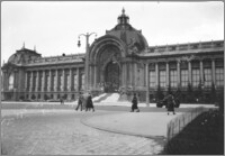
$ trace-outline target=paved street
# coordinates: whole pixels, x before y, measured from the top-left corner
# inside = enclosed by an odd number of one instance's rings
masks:
[[[182,113],[190,110],[192,108],[186,107],[176,109],[177,112],[175,116],[167,116],[165,108],[145,107],[140,107],[141,112],[137,113],[129,113],[130,107],[124,106],[96,106],[96,111],[94,112],[74,111],[76,103],[70,103],[63,105],[56,103],[38,102],[40,103],[18,102],[3,102],[1,113],[1,139],[3,154],[14,155],[86,155],[130,155],[157,154],[162,150],[166,140],[163,138],[154,137],[148,138],[139,136],[153,135],[157,136],[165,133],[167,123],[169,120]],[[99,126],[108,131],[96,129]],[[135,135],[136,132],[145,135]],[[89,125],[81,121],[88,121]],[[109,132],[113,128],[116,131]],[[160,128],[155,126],[162,126]],[[118,133],[119,131],[125,133]],[[113,122],[112,124],[108,122]]]
[[[49,112],[51,111],[45,112],[36,110],[36,113],[24,113],[16,116],[12,115],[3,117],[1,123],[1,137],[3,145],[2,146],[4,152],[9,155],[36,155],[40,154],[67,155],[80,155],[84,154],[99,155],[104,155],[108,154],[117,155],[138,155],[158,153],[162,148],[162,141],[161,142],[150,139],[139,137],[124,135],[102,131],[84,125],[79,121],[82,118],[106,114],[114,114],[118,112],[97,111],[93,113],[91,112],[76,112],[72,110],[57,111]],[[14,110],[3,110],[2,113],[12,111],[16,111]]]

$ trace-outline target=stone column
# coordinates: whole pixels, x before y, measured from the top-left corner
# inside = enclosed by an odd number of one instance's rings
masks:
[[[2,82],[3,87],[3,91],[7,91],[8,89],[8,73],[5,71],[3,71],[3,84]]]
[[[215,59],[212,59],[212,82],[214,85],[216,89],[216,79],[215,66]]]
[[[77,93],[80,89],[80,70],[81,69],[77,68],[77,87],[76,85],[77,89],[76,87]]]
[[[73,82],[73,71],[71,67],[70,70],[70,86],[69,91],[71,91],[72,92],[74,87]]]
[[[89,85],[89,90],[93,89],[92,88],[92,65],[89,65],[89,78],[88,76],[89,81],[88,79]]]
[[[40,91],[38,90],[39,88],[39,71],[37,71],[36,78],[36,92]]]
[[[125,89],[127,92],[127,79],[128,81],[127,74],[127,63],[123,64],[125,65],[125,73],[124,71],[125,75]]]
[[[158,89],[159,83],[159,67],[158,63],[155,63],[155,72],[156,76],[155,74],[156,84],[156,91]]]
[[[129,63],[129,72],[128,70],[129,74],[129,80],[130,78],[129,82],[129,86],[133,87],[133,86],[134,82],[133,84],[134,80],[133,82],[134,77],[133,68],[133,64],[131,63]]]
[[[169,62],[166,62],[166,85],[167,89],[166,87],[167,90],[170,84],[170,75]]]
[[[33,71],[31,71],[30,74],[30,90],[29,88],[30,92],[32,92],[33,84]]]
[[[188,61],[188,80],[189,84],[192,84],[192,70],[191,61]]]
[[[178,89],[181,85],[181,80],[180,67],[180,61],[177,61],[177,83]]]
[[[97,86],[97,84],[96,86],[97,82],[97,67],[98,66],[94,65],[94,75],[93,73],[94,81],[94,85],[93,85],[96,90]]]
[[[149,63],[146,63],[145,67],[146,69],[146,102],[148,108],[149,106]]]
[[[126,63],[124,62],[122,66],[123,66],[123,85],[126,90],[126,83],[127,77],[126,70],[127,72],[126,67]]]
[[[45,84],[46,86],[45,81],[45,70],[43,70],[42,85],[42,92],[45,92]]]
[[[135,62],[134,67],[134,90],[136,90],[137,82],[137,64]]]

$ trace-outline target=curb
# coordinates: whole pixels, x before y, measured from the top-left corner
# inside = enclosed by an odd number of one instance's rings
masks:
[[[142,137],[150,139],[166,139],[166,137],[162,136],[157,136],[147,135],[139,134],[131,132],[123,131],[125,130],[120,130],[109,128],[99,126],[89,122],[88,120],[92,118],[91,117],[87,117],[80,120],[80,121],[83,125],[93,128],[100,130],[109,132],[114,133],[125,135],[140,137]],[[108,116],[106,115],[100,115],[97,117],[104,116]]]

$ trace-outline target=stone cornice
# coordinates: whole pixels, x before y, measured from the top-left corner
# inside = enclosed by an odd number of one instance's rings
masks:
[[[63,56],[47,57],[40,58],[33,60],[29,61],[29,63],[24,66],[36,66],[49,65],[66,64],[83,63],[83,56],[84,58],[85,54],[80,54],[78,55],[69,55]]]
[[[217,53],[224,53],[224,47],[213,47],[215,48],[199,49],[189,49],[181,51],[182,50],[176,51],[170,51],[156,52],[152,53],[138,54],[138,57],[144,58],[153,57],[158,57],[175,56],[186,55],[190,55],[195,54],[193,55],[214,53],[212,54]]]

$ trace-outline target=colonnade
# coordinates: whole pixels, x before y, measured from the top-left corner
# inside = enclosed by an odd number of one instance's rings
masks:
[[[43,70],[39,69],[35,70],[30,70],[26,71],[25,76],[25,83],[26,91],[29,92],[66,92],[77,91],[81,90],[84,86],[83,85],[83,79],[84,75],[83,73],[83,69],[79,68],[66,68],[64,69],[52,69],[46,70],[48,69]]]
[[[220,58],[220,60],[216,59],[208,59],[206,60],[202,59],[198,59],[200,60],[196,60],[190,61],[191,60],[183,61],[170,61],[172,62],[167,61],[162,63],[165,65],[166,79],[166,85],[163,89],[167,89],[171,83],[171,77],[170,73],[171,67],[171,63],[177,64],[176,65],[176,88],[180,87],[182,88],[182,77],[181,70],[187,70],[188,82],[192,87],[197,87],[195,86],[194,85],[194,81],[198,80],[197,84],[202,83],[202,85],[208,89],[212,88],[209,84],[213,84],[218,88],[223,87],[223,75],[222,71],[224,70],[223,62]],[[149,103],[149,93],[151,88],[156,91],[158,86],[161,86],[160,81],[160,71],[159,67],[161,62],[156,62],[154,63],[145,63],[145,71],[146,97],[146,102]],[[155,74],[155,83],[154,87],[150,86],[150,83],[151,79],[150,74],[151,70],[149,68],[152,64],[155,68],[152,70]],[[197,78],[193,75],[193,70],[194,70],[197,69],[198,73]],[[205,75],[207,74],[205,70],[205,68],[209,70],[211,74]],[[205,86],[208,84],[203,84],[207,81],[209,81],[208,86]],[[186,67],[182,67],[184,63],[185,65],[186,63]],[[187,84],[185,87],[183,85],[183,89],[184,88],[187,88]],[[194,64],[195,62],[197,65],[196,67]],[[217,73],[215,72],[218,71]],[[206,78],[207,75],[207,79]]]
[[[217,79],[218,75],[216,72],[217,69],[223,69],[223,61],[220,59],[212,59],[206,58],[208,59],[184,60],[180,60],[182,59],[176,60],[166,61],[164,60],[156,62],[143,62],[142,64],[144,71],[144,75],[138,73],[137,63],[130,63],[122,62],[120,70],[122,70],[120,77],[121,81],[120,86],[126,90],[129,85],[128,83],[132,84],[134,90],[141,86],[145,87],[148,94],[150,89],[156,91],[159,85],[163,89],[167,89],[169,86],[173,88],[187,88],[189,83],[193,88],[197,88],[200,83],[206,83],[205,87],[209,89],[212,86],[209,84],[214,84],[216,88],[216,86],[221,87],[221,83],[219,83]],[[94,88],[99,89],[97,84],[104,80],[103,79],[104,76],[99,75],[104,74],[98,66],[94,64],[90,65],[89,82],[89,89]],[[161,70],[165,72],[164,74],[165,78],[163,78],[165,81],[163,86],[161,81],[160,74]],[[151,86],[152,79],[150,72],[154,72],[154,86]],[[138,78],[145,81],[139,84],[137,80]],[[174,71],[174,75],[170,72],[173,70]],[[208,69],[209,73],[206,73],[206,69]],[[162,69],[161,66],[165,66]],[[223,77],[223,74],[219,75]],[[129,70],[127,69],[129,65]],[[173,85],[171,84],[173,80]],[[172,78],[173,75],[173,79]]]

